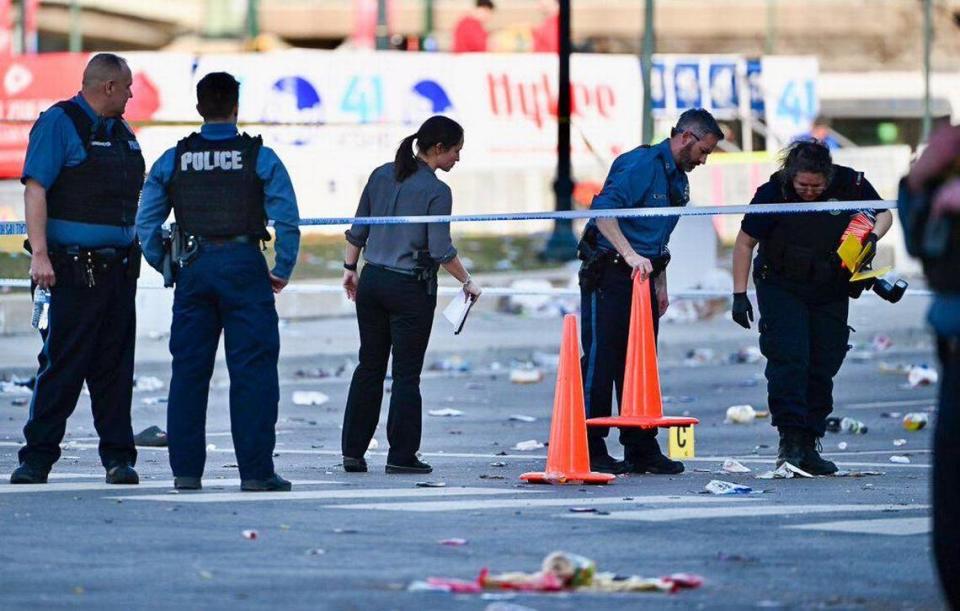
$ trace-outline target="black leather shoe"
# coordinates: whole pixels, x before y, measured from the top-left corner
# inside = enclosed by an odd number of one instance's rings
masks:
[[[174,477],[174,487],[178,490],[202,490],[202,482],[200,477],[189,477],[183,476],[183,477]]]
[[[343,459],[343,467],[345,472],[368,472],[367,464],[364,458],[356,458],[344,456]]]
[[[10,484],[42,484],[47,483],[48,477],[48,472],[32,466],[27,463],[21,463],[13,472],[10,477]]]
[[[607,454],[598,456],[594,456],[590,458],[591,471],[603,473],[616,474],[621,474],[627,472],[628,467],[625,461],[619,461]]]
[[[126,485],[135,485],[139,484],[139,477],[136,471],[129,464],[123,463],[110,466],[107,471],[105,480],[107,484]]]
[[[241,481],[241,491],[261,492],[282,491],[290,491],[293,484],[275,473],[267,479],[257,480],[250,479]]]
[[[776,464],[779,468],[784,462],[788,462],[793,465],[800,468],[805,458],[805,433],[803,430],[791,427],[781,427],[779,430],[780,437],[778,453]]]
[[[427,474],[432,472],[432,466],[415,458],[408,461],[393,461],[388,458],[388,461],[385,468],[385,472],[389,474]]]
[[[683,472],[685,468],[682,462],[672,460],[667,457],[658,451],[658,452],[642,456],[632,456],[627,463],[627,472],[631,473],[640,474],[648,473],[655,474],[675,475]]]
[[[824,459],[819,452],[821,450],[819,437],[813,433],[806,432],[803,441],[803,457],[798,467],[813,475],[831,475],[839,471],[837,466],[834,462]]]

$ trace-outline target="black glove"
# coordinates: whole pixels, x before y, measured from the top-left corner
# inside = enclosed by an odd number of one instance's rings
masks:
[[[754,321],[753,309],[749,299],[745,292],[733,294],[732,316],[734,321],[745,329],[750,329],[750,322]]]
[[[861,270],[868,269],[872,262],[876,254],[879,237],[876,233],[870,232],[867,235],[862,247],[867,253],[860,267]]]

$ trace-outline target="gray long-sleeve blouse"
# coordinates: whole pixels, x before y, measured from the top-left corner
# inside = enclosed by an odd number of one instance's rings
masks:
[[[402,182],[396,181],[393,162],[379,167],[373,171],[362,193],[355,217],[384,216],[449,215],[452,209],[452,193],[450,187],[438,179],[426,163],[418,161],[418,170]],[[457,256],[457,251],[452,243],[449,223],[368,225],[354,224],[345,233],[348,242],[362,249],[366,262],[402,270],[412,270],[415,266],[415,251],[429,250],[430,255],[438,264],[447,263]]]

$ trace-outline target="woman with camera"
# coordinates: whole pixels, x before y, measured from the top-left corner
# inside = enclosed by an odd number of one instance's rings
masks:
[[[819,439],[825,435],[826,420],[833,408],[833,377],[837,374],[847,352],[850,329],[847,324],[850,296],[858,296],[864,284],[850,282],[851,272],[843,267],[836,252],[843,238],[851,231],[860,238],[867,262],[875,255],[877,241],[888,231],[893,221],[890,211],[863,210],[851,212],[831,212],[746,214],[735,242],[733,257],[733,320],[748,329],[754,313],[746,292],[754,248],[760,245],[753,272],[759,310],[760,349],[767,360],[768,403],[773,423],[780,435],[778,465],[788,462],[815,475],[836,473],[837,465],[818,454]],[[780,169],[757,190],[751,204],[793,204],[882,199],[861,172],[833,164],[829,149],[817,140],[798,141],[785,149]]]

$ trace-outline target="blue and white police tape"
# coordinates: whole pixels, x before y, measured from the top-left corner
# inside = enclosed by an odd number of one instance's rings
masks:
[[[580,290],[576,287],[560,288],[484,287],[483,294],[488,297],[504,297],[537,296],[564,298],[579,298]],[[314,294],[322,294],[343,293],[344,289],[340,284],[320,283],[294,284],[285,287],[283,293]],[[669,292],[671,299],[686,299],[690,300],[728,298],[732,295],[729,291],[689,289]],[[30,281],[24,279],[0,279],[0,288],[30,288]],[[915,297],[929,297],[933,294],[930,290],[909,288],[904,296]],[[441,295],[455,295],[461,292],[462,288],[451,286],[440,286],[437,292]],[[150,290],[165,289],[162,286],[148,281],[139,285],[138,290]],[[868,297],[878,297],[873,292],[866,292],[862,295]],[[749,291],[751,295],[755,292]]]
[[[333,217],[305,218],[300,220],[300,226],[361,225],[378,225],[401,224],[556,220],[570,220],[594,218],[631,218],[704,216],[738,214],[788,214],[822,212],[849,212],[866,209],[881,210],[896,208],[896,201],[886,200],[864,200],[860,201],[835,201],[811,203],[769,204],[714,206],[663,207],[597,210],[588,210],[480,214],[468,215],[381,216],[369,217]],[[26,225],[22,222],[2,222],[0,226],[0,235],[22,235],[26,233]]]

